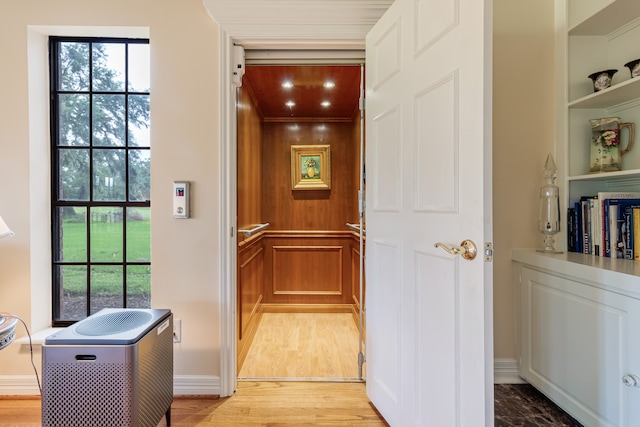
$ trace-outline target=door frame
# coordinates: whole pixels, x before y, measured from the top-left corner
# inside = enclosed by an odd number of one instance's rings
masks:
[[[232,72],[236,67],[233,52],[234,45],[243,45],[235,42],[233,37],[221,30],[221,82],[220,91],[221,95],[220,152],[221,194],[223,203],[221,209],[221,234],[222,238],[220,288],[221,305],[220,314],[221,319],[220,396],[231,396],[236,389],[237,383],[237,272],[237,134],[236,88],[232,83]],[[337,63],[360,64],[364,63],[363,50],[353,49],[316,49],[325,60],[328,52],[336,52]],[[293,53],[283,55],[290,59],[301,58],[303,62],[314,56],[309,49],[301,50],[296,49]],[[260,45],[252,44],[254,49]],[[282,51],[286,47],[277,47]]]
[[[220,30],[220,96],[221,100],[220,119],[220,194],[222,202],[220,212],[221,220],[220,285],[220,396],[225,397],[233,395],[237,387],[236,330],[237,302],[236,288],[237,282],[237,177],[237,124],[235,87],[231,84],[232,80],[233,39],[225,31]]]
[[[323,50],[365,50],[365,35],[394,1],[392,0],[366,0],[331,2],[324,0],[308,0],[301,4],[280,0],[203,0],[204,6],[219,26],[220,66],[219,84],[220,98],[219,156],[221,205],[220,210],[220,272],[219,276],[220,298],[220,397],[232,396],[237,387],[236,334],[237,299],[236,295],[237,245],[236,173],[237,169],[237,122],[235,100],[235,89],[232,84],[233,50],[235,44],[254,49]]]

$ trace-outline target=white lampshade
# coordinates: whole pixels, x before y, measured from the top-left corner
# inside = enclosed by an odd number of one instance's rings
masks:
[[[9,237],[9,236],[13,236],[14,234],[9,228],[0,215],[0,238]]]

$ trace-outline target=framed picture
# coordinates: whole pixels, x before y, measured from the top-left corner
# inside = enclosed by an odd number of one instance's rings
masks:
[[[326,190],[331,188],[330,145],[291,145],[291,164],[292,190]]]

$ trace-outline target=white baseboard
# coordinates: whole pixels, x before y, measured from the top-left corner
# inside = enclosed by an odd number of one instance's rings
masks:
[[[174,395],[180,396],[189,395],[220,395],[220,378],[217,376],[199,376],[177,375],[174,378]],[[34,375],[7,375],[5,376],[0,376],[0,395],[18,395],[39,396],[40,392]]]
[[[219,396],[221,393],[220,376],[196,376],[178,375],[174,377],[174,395],[180,396],[183,395],[215,395]]]
[[[35,375],[8,375],[0,376],[0,395],[40,395],[40,390],[39,390]]]
[[[219,376],[183,375],[176,375],[174,378],[174,395],[178,396],[189,395],[221,395],[221,384]],[[6,375],[0,377],[0,395],[40,395],[39,389],[34,375]],[[518,374],[518,366],[516,359],[494,359],[494,384],[512,384],[527,383]]]
[[[518,369],[518,364],[515,359],[499,358],[494,360],[494,384],[518,384],[527,383],[524,379],[519,376]]]

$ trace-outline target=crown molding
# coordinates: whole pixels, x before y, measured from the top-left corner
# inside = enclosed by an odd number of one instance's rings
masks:
[[[366,34],[393,2],[392,0],[210,0],[203,0],[203,4],[214,21],[237,43],[248,49],[257,47],[264,48],[314,49],[363,49]]]

